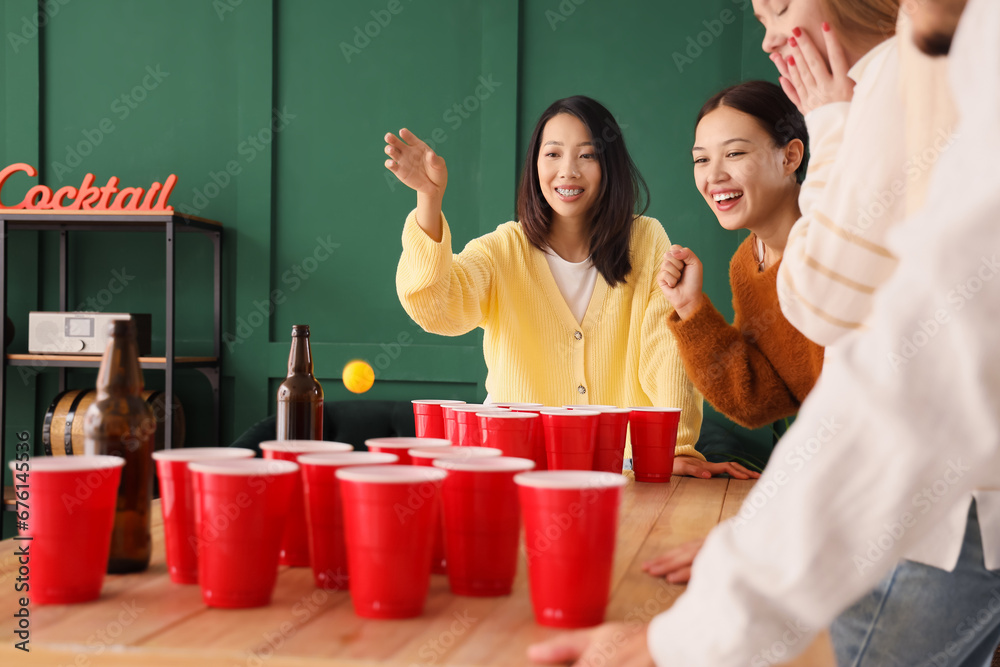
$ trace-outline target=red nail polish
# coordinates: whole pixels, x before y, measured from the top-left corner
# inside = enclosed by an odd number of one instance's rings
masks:
[[[829,22],[823,22],[822,25],[822,30],[826,32],[830,32],[830,27],[828,23]]]
[[[793,35],[796,37],[801,37],[802,33],[801,28],[797,27],[793,29]]]
[[[794,37],[790,37],[788,41],[791,47],[796,48],[797,46],[797,41]]]
[[[791,66],[795,66],[795,61],[794,56],[789,56],[787,60],[788,65]]]

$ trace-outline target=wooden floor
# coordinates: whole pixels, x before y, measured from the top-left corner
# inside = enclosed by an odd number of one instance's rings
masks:
[[[166,572],[161,521],[158,510],[154,514],[154,550],[151,568],[144,574],[107,576],[100,601],[80,605],[31,607],[31,656],[13,649],[11,634],[0,647],[0,665],[177,665],[286,667],[325,664],[348,665],[524,665],[526,646],[557,634],[534,623],[528,592],[523,555],[512,596],[498,598],[470,598],[451,595],[445,576],[433,576],[424,616],[404,621],[371,621],[355,617],[347,593],[316,589],[309,568],[282,568],[271,606],[245,610],[220,610],[204,607],[198,586],[172,585]],[[629,484],[624,493],[607,621],[648,620],[671,605],[684,589],[642,573],[641,562],[673,546],[704,536],[715,524],[737,512],[752,483],[723,479],[701,480],[675,477],[670,484]],[[0,543],[0,614],[9,619],[18,604],[13,585],[17,567],[12,539]],[[787,664],[803,667],[834,667],[825,633],[798,660]]]

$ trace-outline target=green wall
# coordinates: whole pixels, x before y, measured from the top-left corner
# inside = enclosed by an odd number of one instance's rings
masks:
[[[453,227],[456,248],[513,217],[515,188],[527,141],[538,114],[557,97],[586,93],[606,103],[622,123],[631,152],[652,190],[651,214],[662,222],[671,238],[698,251],[707,268],[706,290],[723,312],[731,316],[726,265],[742,237],[722,231],[693,186],[689,155],[694,117],[703,100],[722,87],[749,77],[775,78],[759,47],[762,34],[743,0],[700,0],[689,2],[586,0],[353,0],[349,1],[185,0],[154,2],[50,0],[40,22],[35,1],[9,0],[0,13],[0,33],[6,35],[0,91],[0,157],[4,165],[23,160],[39,167],[42,184],[76,186],[87,172],[141,187],[175,172],[180,180],[170,202],[177,208],[224,224],[223,440],[227,442],[273,409],[273,387],[285,370],[290,326],[310,323],[316,368],[329,401],[352,398],[338,379],[347,360],[364,357],[377,367],[377,383],[365,398],[455,397],[469,400],[485,398],[480,332],[452,339],[426,334],[410,321],[398,303],[393,283],[402,223],[416,198],[383,168],[383,134],[405,126],[435,143],[451,169],[445,210]],[[156,234],[82,233],[70,236],[71,307],[101,293],[116,270],[134,277],[104,310],[151,312],[154,319],[154,353],[163,351],[164,240]],[[58,239],[54,233],[11,233],[8,309],[19,331],[10,351],[26,352],[27,311],[58,308]],[[211,349],[211,244],[194,233],[177,241],[177,352],[208,355]],[[6,437],[28,430],[37,444],[44,412],[58,389],[52,370],[27,377],[10,368]],[[181,371],[176,385],[188,417],[188,446],[209,444],[211,394],[207,383],[196,371]],[[33,183],[21,176],[7,184],[9,202]],[[93,371],[70,372],[69,386],[92,385]],[[163,372],[146,371],[147,386],[163,387]]]

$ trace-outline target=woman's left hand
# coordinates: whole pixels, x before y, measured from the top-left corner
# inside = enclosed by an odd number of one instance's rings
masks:
[[[692,456],[675,456],[673,467],[673,474],[678,475],[706,478],[721,474],[728,474],[737,479],[756,479],[760,477],[759,473],[747,469],[738,463],[734,462],[711,463]]]
[[[607,623],[594,628],[562,633],[547,641],[529,646],[527,656],[530,662],[544,664],[559,664],[564,665],[570,663],[575,667],[601,667],[611,664],[621,667],[655,667],[647,642],[648,624],[639,625],[620,623]]]
[[[662,555],[642,563],[642,570],[653,576],[664,577],[668,583],[677,584],[687,583],[690,579],[692,565],[695,558],[700,551],[705,541],[705,537],[697,540],[690,541],[678,546]]]
[[[793,53],[786,61],[778,52],[769,56],[781,75],[779,81],[786,94],[803,115],[826,104],[852,100],[855,82],[846,75],[849,69],[845,52],[833,31],[824,23],[823,34],[827,52],[826,59],[807,34],[799,29],[798,35],[788,38]]]

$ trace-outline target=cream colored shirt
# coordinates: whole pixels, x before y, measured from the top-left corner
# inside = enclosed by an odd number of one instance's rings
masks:
[[[896,38],[890,38],[866,54],[848,73],[857,83],[852,102],[826,105],[807,114],[806,122],[814,152],[799,198],[802,216],[791,229],[778,275],[777,288],[783,314],[799,331],[820,345],[829,346],[845,334],[861,328],[870,310],[873,293],[894,271],[898,261],[885,245],[886,232],[905,217],[907,178],[902,100],[899,93],[899,62]]]

